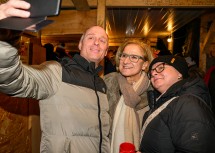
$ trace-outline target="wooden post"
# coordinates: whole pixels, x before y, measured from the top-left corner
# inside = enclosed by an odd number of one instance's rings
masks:
[[[106,28],[106,0],[97,0],[97,5],[98,3],[97,10],[97,25],[98,25],[104,28],[105,30]],[[104,63],[104,58],[100,63],[100,65],[104,67],[105,66]],[[104,68],[103,71],[99,74],[102,78],[104,75]]]
[[[202,70],[206,72],[207,70],[207,58],[206,54],[210,53],[209,52],[209,49],[214,40],[215,36],[215,20],[210,20],[215,18],[215,14],[210,14],[212,15],[202,16],[201,20],[201,24],[200,41],[200,49],[199,62],[199,66]],[[205,28],[202,27],[207,27],[209,21],[213,21],[208,30]]]
[[[106,0],[97,0],[98,5],[97,8],[97,25],[102,26],[100,27],[106,28]]]

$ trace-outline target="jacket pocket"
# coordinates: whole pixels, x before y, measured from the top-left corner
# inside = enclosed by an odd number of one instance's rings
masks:
[[[64,153],[70,153],[70,149],[71,141],[69,138],[66,138],[64,146]]]

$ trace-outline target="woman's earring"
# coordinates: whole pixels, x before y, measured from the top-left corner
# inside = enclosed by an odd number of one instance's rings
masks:
[[[181,80],[182,78],[182,76],[178,76],[178,80]]]

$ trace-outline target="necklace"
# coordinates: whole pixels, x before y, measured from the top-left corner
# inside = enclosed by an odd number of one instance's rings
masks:
[[[133,85],[137,82],[132,80],[131,80],[127,80],[127,82],[131,85]]]
[[[133,85],[137,82],[135,81],[131,81],[131,83],[129,84]]]

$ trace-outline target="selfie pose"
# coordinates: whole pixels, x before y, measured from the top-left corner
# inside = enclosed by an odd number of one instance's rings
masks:
[[[22,63],[18,54],[18,50],[12,46],[11,41],[5,42],[0,40],[0,91],[9,95],[17,97],[30,97],[39,100],[41,128],[42,134],[40,151],[43,153],[61,153],[65,152],[76,153],[82,153],[86,152],[91,153],[110,153],[110,144],[108,136],[109,132],[109,124],[108,103],[106,93],[106,87],[104,81],[98,76],[101,66],[99,66],[99,62],[103,59],[107,52],[108,46],[108,37],[104,29],[99,26],[93,26],[86,30],[82,36],[79,43],[80,55],[75,55],[72,59],[68,57],[62,58],[60,62],[54,61],[48,61],[39,65],[30,66]],[[8,36],[12,39],[18,38],[12,33],[4,36]],[[6,41],[11,39],[2,39]]]

